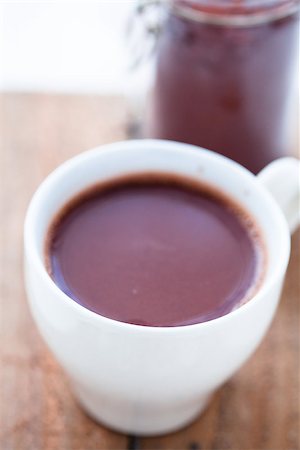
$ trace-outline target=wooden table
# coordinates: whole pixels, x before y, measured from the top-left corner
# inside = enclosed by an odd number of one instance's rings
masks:
[[[116,98],[101,98],[93,96],[70,96],[3,94],[0,98],[0,168],[1,195],[0,240],[1,276],[0,285],[0,354],[1,358],[0,375],[0,450],[119,450],[131,448],[139,449],[192,450],[226,449],[237,450],[296,450],[300,448],[299,435],[299,255],[300,232],[293,237],[291,261],[279,310],[268,334],[255,354],[233,378],[217,392],[205,413],[189,427],[179,432],[163,437],[137,439],[112,432],[94,422],[82,412],[75,402],[70,392],[67,379],[41,339],[29,313],[24,290],[22,274],[22,229],[24,216],[29,200],[35,189],[45,176],[64,160],[84,150],[97,145],[126,137],[127,112],[124,101]]]

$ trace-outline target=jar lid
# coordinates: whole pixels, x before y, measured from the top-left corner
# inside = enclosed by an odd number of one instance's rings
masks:
[[[300,5],[299,0],[167,0],[163,3],[174,13],[191,20],[219,25],[242,26],[247,26],[258,25],[266,22],[280,19],[295,13],[300,10]]]

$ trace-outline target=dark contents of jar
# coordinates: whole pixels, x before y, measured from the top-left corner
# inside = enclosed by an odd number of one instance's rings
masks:
[[[299,34],[299,14],[296,10],[291,14],[271,20],[267,15],[265,21],[250,25],[216,24],[184,17],[170,9],[158,44],[157,69],[150,117],[146,133],[152,137],[186,142],[216,151],[240,163],[256,174],[270,162],[278,157],[287,155],[291,150],[292,129],[291,124],[296,112],[296,95],[293,83],[297,70],[297,53]],[[248,8],[249,2],[243,1],[218,2],[218,7],[208,6],[215,2],[201,2],[173,1],[174,6],[183,6],[189,13],[198,11],[231,15],[241,14],[250,18],[254,13],[254,9]],[[268,14],[276,13],[278,5],[282,8],[282,3],[292,3],[277,1],[268,2]],[[260,2],[259,12],[265,12],[262,6],[264,2]]]

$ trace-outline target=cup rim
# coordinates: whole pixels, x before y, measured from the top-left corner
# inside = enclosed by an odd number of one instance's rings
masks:
[[[213,151],[189,144],[167,140],[151,139],[138,139],[136,140],[119,141],[108,144],[100,145],[68,159],[51,172],[39,185],[32,198],[27,209],[24,225],[24,253],[30,265],[35,265],[40,277],[52,292],[56,296],[69,307],[80,314],[95,325],[103,323],[136,332],[146,331],[152,333],[164,332],[170,334],[179,332],[183,333],[193,329],[212,327],[227,321],[252,308],[255,303],[259,302],[272,287],[280,276],[284,274],[289,261],[290,249],[290,235],[287,223],[279,206],[264,186],[260,184],[254,174],[236,162]],[[43,197],[59,175],[85,159],[99,153],[110,152],[128,147],[145,148],[150,145],[152,149],[174,150],[175,145],[178,150],[188,153],[202,152],[222,161],[233,172],[239,172],[256,184],[264,201],[269,204],[277,218],[277,224],[280,228],[285,242],[281,243],[282,251],[271,276],[268,277],[254,295],[243,304],[226,314],[207,321],[188,325],[172,326],[148,326],[133,324],[116,320],[99,314],[81,305],[75,301],[58,287],[47,271],[38,249],[37,240],[32,232],[38,210],[42,201]]]

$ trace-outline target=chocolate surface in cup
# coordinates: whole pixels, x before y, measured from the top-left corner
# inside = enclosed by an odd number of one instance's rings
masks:
[[[46,264],[49,273],[59,288],[79,304],[103,316],[123,322],[148,326],[181,326],[203,322],[225,315],[249,299],[261,283],[265,264],[265,251],[260,231],[252,216],[233,200],[212,187],[186,178],[168,174],[149,173],[118,178],[92,187],[73,198],[56,216],[50,226],[46,241]]]

